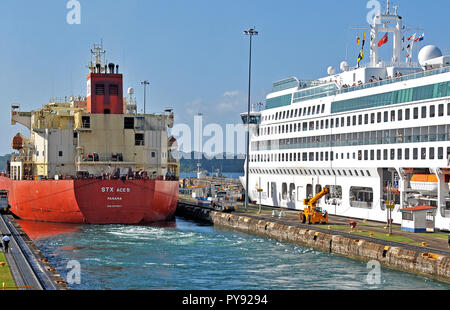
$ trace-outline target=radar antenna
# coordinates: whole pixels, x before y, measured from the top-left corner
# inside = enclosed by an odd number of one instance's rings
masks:
[[[105,71],[106,59],[106,52],[103,48],[103,40],[101,40],[100,44],[96,44],[94,43],[93,47],[91,50],[91,60],[89,66],[88,66],[91,72],[96,72],[96,68],[100,67],[99,68],[99,72],[96,73],[100,73]]]

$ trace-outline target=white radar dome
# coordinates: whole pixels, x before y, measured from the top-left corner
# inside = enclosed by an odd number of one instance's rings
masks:
[[[442,56],[442,54],[441,50],[437,47],[433,45],[430,45],[423,47],[420,51],[418,55],[418,60],[420,65],[423,66],[424,66],[426,61]]]
[[[342,61],[340,65],[340,68],[343,72],[348,71],[349,67],[349,65],[346,61]]]
[[[330,66],[329,68],[328,66],[327,73],[330,75],[334,75],[335,73],[335,71],[334,67]]]
[[[134,93],[134,88],[128,88],[128,92],[126,92],[130,95],[133,95]]]

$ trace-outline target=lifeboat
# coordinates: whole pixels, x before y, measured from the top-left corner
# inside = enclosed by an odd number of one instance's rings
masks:
[[[413,175],[410,182],[411,186],[411,189],[421,191],[437,191],[438,187],[438,181],[437,177],[433,174],[416,174],[414,175]]]

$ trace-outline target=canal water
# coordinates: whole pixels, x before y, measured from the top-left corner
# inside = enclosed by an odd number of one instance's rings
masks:
[[[449,290],[450,286],[427,278],[391,270],[381,267],[379,280],[379,284],[371,284],[367,281],[370,271],[366,263],[296,245],[201,224],[178,218],[173,222],[148,226],[107,225],[103,226],[53,224],[18,221],[65,280],[68,274],[75,281],[73,260],[79,262],[80,270],[80,284],[73,283],[69,285],[71,289],[149,289],[182,290],[289,290],[320,289],[328,290],[391,289],[399,290],[408,289],[440,289]]]

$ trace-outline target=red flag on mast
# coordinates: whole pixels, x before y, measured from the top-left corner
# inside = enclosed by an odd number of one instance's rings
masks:
[[[380,47],[386,43],[387,43],[389,39],[388,34],[387,32],[380,41],[379,40],[378,47]]]

